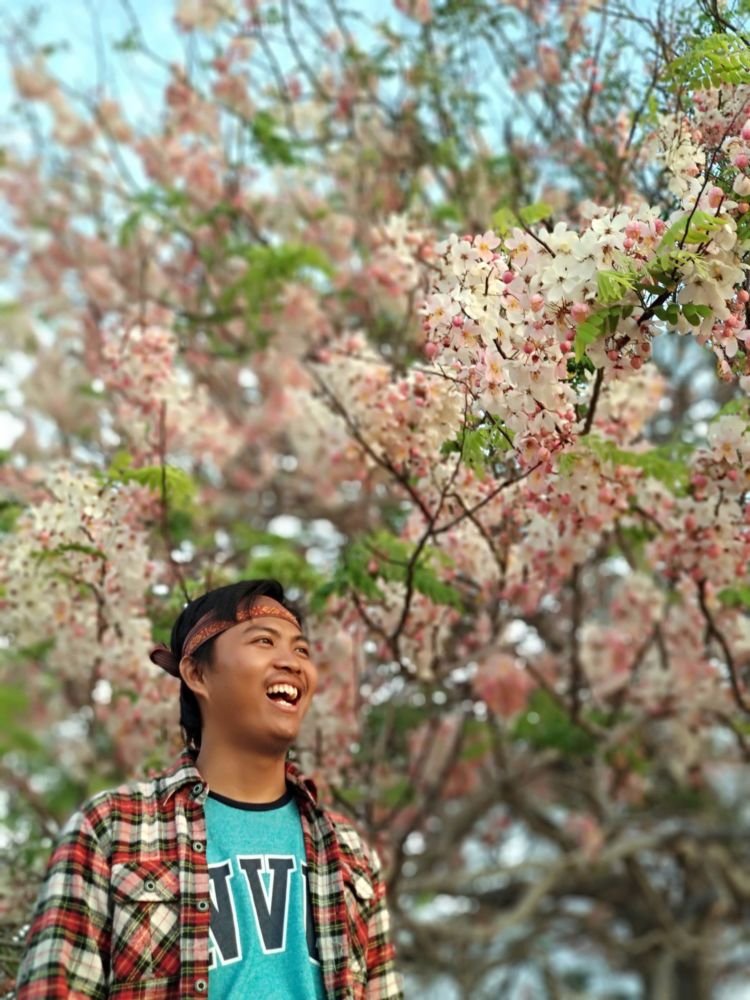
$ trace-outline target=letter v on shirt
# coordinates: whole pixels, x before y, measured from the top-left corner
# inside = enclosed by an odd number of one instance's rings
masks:
[[[209,994],[213,996],[261,996],[266,1000],[322,1000],[325,996],[318,955],[308,885],[304,842],[298,807],[289,791],[278,801],[260,806],[237,802],[211,792],[206,800],[207,850],[211,901]]]

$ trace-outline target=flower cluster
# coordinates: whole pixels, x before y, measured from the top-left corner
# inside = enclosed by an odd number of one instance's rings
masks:
[[[152,461],[165,452],[180,450],[200,456],[209,456],[221,466],[241,445],[243,440],[234,433],[226,417],[210,400],[204,388],[196,385],[188,372],[176,365],[177,341],[173,332],[164,328],[135,326],[123,333],[106,337],[102,349],[101,369],[104,382],[116,401],[115,413],[117,430],[129,443],[139,458]]]
[[[60,465],[46,483],[46,499],[38,500],[21,516],[14,534],[0,547],[0,576],[3,586],[3,618],[15,650],[27,649],[40,666],[28,677],[28,689],[51,725],[63,721],[72,704],[79,709],[90,704],[115,740],[123,763],[133,767],[141,758],[143,742],[172,721],[173,712],[165,682],[148,660],[152,627],[145,608],[145,593],[155,574],[143,521],[154,517],[152,496],[140,486],[110,487],[94,476]]]

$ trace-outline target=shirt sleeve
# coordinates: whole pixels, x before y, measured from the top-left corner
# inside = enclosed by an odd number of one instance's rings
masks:
[[[109,865],[90,821],[83,812],[77,812],[66,825],[50,858],[34,910],[17,979],[17,1000],[82,1000],[92,998],[104,1000],[108,995],[110,938],[111,934],[108,915]]]
[[[395,966],[395,951],[392,939],[389,914],[387,905],[385,884],[383,880],[380,862],[376,852],[371,848],[370,853],[374,894],[372,909],[368,923],[367,978],[367,1000],[403,1000],[403,987],[400,975]]]

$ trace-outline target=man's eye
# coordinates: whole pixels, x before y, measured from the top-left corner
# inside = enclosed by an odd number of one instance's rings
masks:
[[[298,647],[298,652],[302,654],[307,657],[309,657],[309,650],[305,647]]]
[[[259,637],[254,641],[257,643],[266,643],[271,644],[271,641],[269,637]]]

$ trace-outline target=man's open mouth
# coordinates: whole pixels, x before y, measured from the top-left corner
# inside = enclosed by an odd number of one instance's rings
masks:
[[[292,706],[296,705],[301,697],[301,690],[294,685],[287,683],[277,683],[270,686],[267,691],[267,697],[271,700],[277,703]]]

